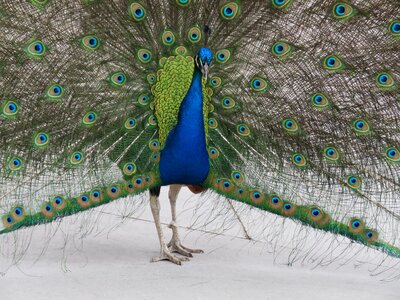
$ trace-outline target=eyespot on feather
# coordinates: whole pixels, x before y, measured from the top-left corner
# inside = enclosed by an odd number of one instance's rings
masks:
[[[132,162],[128,162],[124,164],[123,169],[123,174],[127,176],[131,176],[136,173],[137,169],[137,167],[135,163]]]
[[[265,194],[262,192],[257,190],[253,190],[249,192],[249,197],[251,202],[257,205],[261,205],[265,199]]]
[[[213,159],[217,159],[219,156],[219,151],[214,147],[209,147],[208,151],[209,155],[210,158]]]
[[[101,189],[95,189],[91,191],[90,196],[90,201],[93,203],[99,203],[103,201],[103,193]]]
[[[146,64],[152,61],[152,52],[150,50],[146,49],[139,49],[137,52],[136,56],[138,60],[142,63]]]
[[[85,209],[86,208],[90,207],[91,203],[90,204],[90,199],[89,195],[85,194],[83,194],[78,197],[77,198],[76,200],[78,204],[80,207]]]
[[[25,216],[25,212],[23,207],[21,206],[15,206],[11,211],[11,215],[13,218],[15,222],[19,222],[23,220]]]
[[[352,218],[349,223],[349,229],[352,233],[359,234],[362,232],[365,226],[365,223],[360,219],[356,218]]]
[[[225,193],[229,193],[234,189],[234,185],[233,184],[229,179],[225,178],[221,178],[221,180],[219,182],[219,187],[218,185],[219,190]]]
[[[39,148],[42,148],[48,145],[50,141],[50,138],[48,134],[44,132],[39,132],[34,135],[34,145]]]
[[[272,45],[271,49],[271,53],[278,59],[283,61],[290,57],[294,50],[294,47],[290,44],[284,41],[277,41]]]
[[[322,111],[330,108],[330,100],[327,95],[326,95],[322,93],[316,93],[312,95],[311,94],[310,100],[313,107],[317,110],[318,110]]]
[[[196,44],[202,41],[203,36],[202,34],[202,30],[197,26],[193,26],[188,32],[187,37],[190,43]]]
[[[240,8],[237,2],[232,1],[230,2],[225,4],[221,6],[220,10],[220,14],[223,19],[228,20],[232,20],[236,18],[239,14],[240,12]]]
[[[17,157],[12,157],[8,162],[8,168],[12,171],[17,171],[22,169],[23,163],[21,159]]]
[[[290,216],[294,215],[297,209],[297,206],[295,204],[288,201],[284,201],[281,212],[285,216]]]
[[[334,54],[330,54],[326,56],[325,56],[322,61],[322,67],[330,73],[338,73],[344,70],[345,69],[345,65],[342,59],[338,56]]]
[[[398,149],[399,148],[393,147],[388,147],[385,151],[385,158],[391,162],[396,162],[394,163],[400,162],[400,153]]]
[[[346,182],[346,183],[350,188],[355,189],[359,189],[361,187],[362,181],[360,177],[355,175],[351,175],[347,177]]]
[[[125,85],[127,80],[127,79],[124,73],[122,72],[114,72],[110,77],[110,82],[113,86],[117,87],[121,87]]]
[[[100,40],[94,35],[88,35],[81,38],[81,47],[86,50],[92,51],[97,50],[100,46]]]
[[[287,10],[290,6],[292,4],[293,0],[271,0],[273,7],[284,10]]]
[[[114,185],[110,185],[106,190],[107,195],[113,199],[118,198],[120,196],[121,192],[121,188],[116,184],[112,184]]]
[[[192,0],[176,0],[176,3],[181,7],[187,7],[191,4]]]
[[[287,133],[292,134],[299,134],[300,132],[300,127],[298,123],[295,119],[287,118],[289,119],[284,119],[282,122],[282,127]]]
[[[231,51],[228,49],[224,49],[217,51],[215,57],[217,62],[221,64],[224,64],[230,61],[231,57]]]
[[[59,211],[66,207],[66,199],[63,197],[59,195],[58,195],[54,197],[51,203],[53,208],[57,211]]]
[[[135,21],[139,22],[144,20],[147,14],[145,9],[141,4],[137,2],[134,2],[130,4],[129,9],[130,15]]]
[[[275,210],[281,210],[283,205],[283,202],[280,197],[276,194],[270,194],[268,197],[267,201],[267,205],[270,207]]]
[[[41,211],[44,217],[49,219],[53,217],[54,215],[54,210],[52,205],[50,204],[52,203],[44,203],[41,208]]]
[[[323,151],[323,155],[328,161],[333,162],[337,162],[339,161],[341,156],[339,151],[333,146],[327,146],[329,147],[325,147]]]
[[[46,46],[41,40],[33,40],[33,41],[29,43],[25,50],[26,54],[31,57],[36,58],[41,58],[45,55],[46,51],[47,51]]]
[[[83,162],[84,158],[83,152],[77,151],[71,154],[69,159],[70,163],[74,166],[78,166],[79,165]]]
[[[2,114],[5,118],[12,119],[16,118],[20,110],[20,106],[16,101],[12,100],[8,100],[3,103],[1,109]]]
[[[333,17],[338,20],[347,20],[354,16],[357,12],[357,9],[349,3],[345,2],[339,2],[335,4],[334,5],[332,11]]]

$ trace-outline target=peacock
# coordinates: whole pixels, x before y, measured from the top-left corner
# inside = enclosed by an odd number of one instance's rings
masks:
[[[0,208],[1,218],[0,233],[5,236],[18,229],[50,222],[124,198],[134,202],[140,194],[147,192],[160,244],[160,255],[151,261],[168,260],[178,265],[202,250],[182,246],[177,225],[176,200],[181,188],[186,185],[193,193],[214,194],[289,221],[302,227],[341,236],[395,258],[400,256],[400,1],[356,0],[211,0],[0,0]],[[161,186],[170,186],[169,195],[172,212],[172,240],[167,244],[161,225],[159,197]]]

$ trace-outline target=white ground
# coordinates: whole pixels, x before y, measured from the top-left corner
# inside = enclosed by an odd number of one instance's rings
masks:
[[[400,299],[400,280],[384,283],[373,277],[364,269],[354,269],[351,265],[338,269],[323,269],[312,270],[308,267],[295,266],[291,267],[274,264],[272,255],[262,251],[262,245],[250,243],[244,239],[223,236],[211,237],[200,232],[192,232],[185,237],[187,231],[181,229],[185,245],[203,248],[206,253],[197,255],[182,266],[177,266],[167,262],[149,263],[150,257],[158,254],[158,242],[154,225],[152,222],[127,220],[108,235],[90,236],[86,238],[82,250],[70,255],[65,263],[61,260],[63,247],[50,246],[46,253],[36,262],[35,261],[43,246],[33,240],[30,250],[19,267],[13,267],[0,278],[0,299],[72,299],[76,300],[85,299],[242,299],[297,299],[355,299],[359,300],[374,299]],[[169,223],[169,205],[164,191],[162,197],[162,220]],[[190,196],[188,191],[184,190],[178,203],[181,208],[186,201],[205,201]],[[114,215],[102,217],[102,222],[112,223]],[[151,220],[150,208],[140,218]],[[62,240],[62,234],[58,232],[54,238],[56,244]],[[186,225],[191,221],[181,216],[180,223]],[[169,229],[165,228],[168,238],[170,235]],[[44,230],[42,225],[35,230]]]

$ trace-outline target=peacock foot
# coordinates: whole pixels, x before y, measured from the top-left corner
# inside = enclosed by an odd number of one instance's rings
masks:
[[[152,262],[157,262],[165,260],[169,261],[178,265],[182,265],[183,260],[184,261],[188,261],[190,259],[186,257],[180,257],[175,255],[168,249],[162,249],[161,252],[160,256],[152,258],[151,261]]]
[[[172,237],[170,242],[168,244],[168,249],[172,252],[178,253],[186,257],[193,257],[192,253],[204,253],[204,251],[200,249],[194,249],[188,248],[182,245],[179,236],[175,233],[174,233]],[[172,229],[174,231],[172,232],[177,232],[176,229],[177,229],[175,224],[171,223],[168,227]]]

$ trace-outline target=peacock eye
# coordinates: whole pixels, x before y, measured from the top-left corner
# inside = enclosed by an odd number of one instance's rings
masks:
[[[323,68],[327,70],[327,71],[331,73],[338,72],[343,70],[345,66],[343,62],[337,55],[331,54],[324,57],[322,64]]]
[[[31,42],[26,49],[28,55],[33,57],[40,58],[40,57],[44,56],[45,52],[46,52],[46,48],[42,41],[38,40]]]
[[[305,167],[307,165],[307,161],[304,155],[300,154],[293,154],[292,158],[292,162],[298,167]]]
[[[281,9],[285,9],[291,4],[293,0],[270,0],[272,1],[272,5],[277,8]]]
[[[120,194],[121,192],[119,186],[115,185],[113,185],[107,188],[107,195],[111,197],[112,198],[117,198]]]
[[[149,148],[153,151],[158,151],[160,148],[160,144],[158,140],[159,139],[152,139],[154,140],[150,140],[149,144]]]
[[[46,146],[49,142],[49,136],[48,134],[43,132],[40,132],[36,134],[34,138],[34,142],[37,147],[41,147]]]
[[[356,176],[348,176],[347,179],[347,185],[351,188],[355,189],[359,189],[361,186],[362,182],[360,177]]]
[[[202,37],[202,32],[200,28],[196,26],[190,29],[188,33],[188,37],[189,41],[193,43],[197,43],[201,41]]]
[[[263,78],[256,76],[255,77],[254,76],[250,82],[250,87],[251,87],[253,91],[258,92],[263,92],[269,88],[270,86],[270,85],[267,80],[266,80]]]
[[[135,128],[136,126],[136,119],[134,118],[130,118],[132,117],[128,118],[127,119],[125,122],[124,127],[129,130]]]
[[[239,6],[237,3],[231,2],[232,3],[228,3],[222,6],[220,12],[222,17],[226,20],[232,20],[239,15]]]
[[[157,124],[157,120],[155,116],[154,115],[150,115],[147,120],[149,126],[156,126]]]
[[[276,41],[272,46],[271,52],[276,58],[280,60],[284,60],[290,57],[294,50],[294,47],[290,44],[286,42],[282,41]]]
[[[284,119],[282,122],[282,126],[285,131],[290,134],[297,134],[300,132],[300,128],[296,120],[292,119]]]
[[[208,124],[210,128],[214,129],[218,127],[218,123],[216,119],[215,118],[211,118],[208,120]]]
[[[129,10],[131,15],[135,21],[142,21],[146,16],[146,11],[142,5],[136,2],[134,2],[130,5],[130,9]]]
[[[400,153],[397,148],[393,147],[390,147],[386,149],[385,154],[386,158],[390,161],[393,162],[400,162]]]
[[[130,176],[137,172],[137,168],[135,164],[136,163],[131,162],[129,162],[125,164],[123,168],[123,173],[128,176]]]
[[[9,169],[13,171],[16,171],[21,169],[22,167],[22,163],[21,159],[17,158],[14,158],[10,159],[10,160],[8,164]]]
[[[233,171],[231,174],[231,177],[235,183],[239,184],[243,182],[244,181],[244,177],[242,173],[237,171]]]
[[[84,36],[81,40],[81,46],[86,50],[95,50],[99,48],[100,44],[99,40],[96,36],[92,35],[86,35],[88,36]]]
[[[152,58],[152,54],[150,50],[146,49],[139,49],[137,52],[137,57],[141,63],[142,63],[146,64],[150,62]]]
[[[91,125],[95,123],[97,119],[97,114],[94,112],[89,112],[85,114],[82,120],[83,124],[86,125]]]
[[[156,77],[154,73],[152,72],[150,73],[146,76],[146,78],[147,80],[150,85],[153,85],[156,81]]]
[[[212,147],[210,147],[209,150],[209,154],[210,158],[215,159],[219,157],[219,152],[216,148]]]
[[[282,44],[280,43],[276,44],[274,47],[274,51],[278,54],[282,54],[284,52],[284,48]]]
[[[354,131],[358,136],[367,135],[371,133],[370,126],[367,122],[367,121],[362,119],[358,119],[353,122],[353,129]]]
[[[317,110],[325,110],[329,108],[330,106],[329,98],[324,94],[320,93],[316,93],[311,96],[311,103],[313,107]]]
[[[210,83],[212,87],[217,88],[221,86],[222,82],[221,78],[216,76],[214,76],[210,79]]]
[[[40,42],[38,42],[34,44],[33,48],[35,52],[35,53],[39,54],[43,53],[44,49],[44,47],[42,43]]]
[[[400,36],[400,19],[396,19],[398,20],[393,20],[393,21],[389,23],[389,27],[388,28],[390,33],[396,38]]]
[[[341,20],[349,19],[351,17],[355,15],[356,11],[350,4],[346,3],[342,2],[344,3],[338,3],[333,6],[333,15],[336,19]]]
[[[178,5],[184,7],[188,6],[191,2],[191,0],[176,0]]]
[[[251,133],[249,126],[248,128],[248,125],[244,124],[241,124],[237,125],[237,131],[239,135],[245,137],[250,136],[250,132]]]
[[[225,109],[231,109],[235,107],[236,103],[236,102],[233,98],[229,97],[224,97],[221,102],[222,102],[222,107]]]
[[[358,220],[354,220],[351,225],[352,225],[352,227],[356,229],[360,227],[361,225],[360,221]]]
[[[229,61],[230,60],[231,54],[230,50],[226,49],[222,49],[224,50],[219,50],[216,54],[216,61],[223,64]]]
[[[319,209],[313,209],[311,213],[312,213],[312,215],[316,217],[317,216],[321,214],[319,213],[321,213]]]
[[[83,161],[83,153],[81,152],[75,152],[71,154],[70,159],[70,163],[73,165],[78,165],[82,163]]]
[[[9,103],[11,104],[8,104],[8,108],[10,113],[15,113],[17,110],[17,105],[13,103]]]
[[[139,95],[138,99],[138,103],[143,106],[144,106],[148,105],[150,101],[150,97],[149,96],[145,94],[140,94],[142,95]]]
[[[111,84],[116,87],[120,87],[126,84],[127,79],[126,78],[125,74],[121,72],[116,72],[112,74],[110,78]]]
[[[169,46],[173,45],[175,42],[175,36],[172,31],[168,30],[167,30],[163,33],[162,37],[162,41],[164,45]]]
[[[382,73],[377,74],[375,78],[376,85],[382,90],[385,91],[389,91],[395,89],[396,89],[395,79],[394,79],[393,75],[387,72],[380,72]]]
[[[14,101],[10,100],[10,101],[5,102],[2,108],[2,112],[5,117],[8,118],[15,118],[19,111],[19,105]]]

